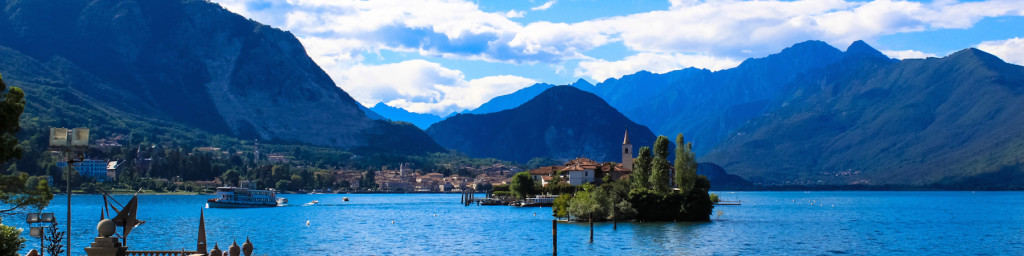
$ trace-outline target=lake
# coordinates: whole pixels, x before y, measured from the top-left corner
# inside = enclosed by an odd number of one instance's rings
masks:
[[[1024,192],[716,192],[725,200],[742,200],[741,206],[716,206],[722,215],[707,223],[620,223],[615,231],[610,223],[595,223],[594,243],[588,243],[588,223],[563,223],[558,226],[558,248],[561,255],[828,255],[846,254],[867,255],[1024,255]],[[435,255],[443,254],[498,255],[543,255],[551,253],[551,208],[523,208],[503,206],[464,206],[459,204],[460,194],[349,194],[345,195],[282,195],[291,201],[291,206],[248,209],[205,209],[207,237],[211,248],[215,242],[224,251],[233,240],[241,244],[248,237],[256,247],[254,255]],[[200,212],[210,195],[140,195],[138,217],[148,222],[133,230],[128,239],[129,250],[194,250]],[[73,200],[73,255],[85,255],[83,248],[95,238],[103,197],[95,195],[74,195]],[[63,229],[67,196],[58,195],[44,212],[55,212]],[[4,218],[5,224],[25,228],[23,215]],[[25,247],[38,247],[39,239],[29,238]],[[117,200],[125,204],[131,196],[118,194]],[[300,206],[313,199],[321,203],[313,206]],[[341,197],[349,197],[352,201],[344,202]]]

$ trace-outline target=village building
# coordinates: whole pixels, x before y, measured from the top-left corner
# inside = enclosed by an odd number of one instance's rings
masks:
[[[610,180],[619,180],[627,177],[632,172],[633,152],[632,144],[630,143],[628,130],[626,130],[621,148],[622,152],[622,163],[618,163],[610,162],[602,164],[590,159],[582,157],[571,160],[562,165],[540,167],[529,171],[531,178],[537,183],[545,187],[561,172],[560,180],[568,185],[577,186],[588,183],[599,184],[603,181],[604,177],[610,175]]]

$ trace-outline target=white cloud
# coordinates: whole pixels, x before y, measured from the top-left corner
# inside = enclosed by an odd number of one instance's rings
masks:
[[[611,78],[618,78],[642,70],[646,70],[655,73],[664,73],[675,70],[691,67],[708,69],[712,71],[735,67],[741,63],[741,61],[725,58],[718,58],[706,55],[667,54],[645,53],[635,55],[630,56],[620,61],[590,60],[581,62],[575,72],[575,76],[586,76],[595,81],[601,81]]]
[[[470,108],[491,92],[531,84],[532,80],[520,77],[498,76],[467,81],[461,72],[424,61],[410,61],[381,65],[363,65],[364,54],[390,50],[416,58],[420,56],[529,65],[551,65],[556,73],[572,69],[575,75],[600,80],[644,70],[662,72],[692,66],[711,69],[728,68],[749,57],[761,57],[806,40],[822,40],[834,45],[847,45],[856,40],[871,41],[885,35],[928,30],[969,28],[985,17],[1024,16],[1024,0],[995,0],[964,2],[943,0],[924,3],[898,0],[796,0],[792,1],[688,0],[670,0],[669,9],[569,23],[542,21],[523,23],[511,20],[525,16],[525,11],[486,12],[470,0],[215,0],[230,10],[264,23],[291,31],[301,39],[311,57],[344,89],[363,104],[381,102],[408,107],[415,111],[441,114],[460,108]],[[623,44],[630,56],[619,60],[601,60],[587,55],[590,51],[611,44]],[[1019,42],[982,44],[1004,59],[1021,64]],[[887,51],[889,55],[899,58],[924,57],[930,54],[914,51]],[[552,0],[530,10],[547,10],[557,2]],[[507,79],[506,85],[496,85],[498,79]]]
[[[521,11],[511,10],[507,12],[503,15],[507,18],[521,18],[525,16],[526,12],[525,11]]]
[[[533,7],[530,9],[533,11],[539,11],[546,10],[553,6],[557,1],[558,0],[551,0],[539,6]]]
[[[887,56],[898,59],[922,59],[930,57],[938,57],[938,55],[914,50],[904,50],[900,51],[892,50],[882,50],[881,52]]]
[[[584,53],[595,48],[614,43],[621,43],[634,52],[704,54],[721,57],[742,58],[764,56],[805,40],[822,40],[834,45],[847,45],[856,40],[872,41],[884,35],[927,30],[969,28],[982,18],[1011,15],[1024,15],[1024,0],[994,0],[975,2],[937,1],[926,3],[896,0],[857,1],[853,0],[741,1],[733,0],[702,1],[696,0],[670,0],[670,9],[621,16],[607,17],[574,23],[558,23],[543,21],[524,24],[510,20],[524,15],[523,11],[483,12],[474,2],[463,0],[291,0],[286,2],[266,0],[218,0],[229,9],[288,30],[307,38],[318,37],[327,40],[342,38],[361,41],[362,49],[329,53],[340,55],[385,49],[445,58],[526,64],[541,63],[555,64],[570,60],[590,59]],[[532,9],[539,10],[550,8],[557,1],[549,1]],[[269,14],[286,12],[285,18]]]
[[[979,49],[997,56],[1007,62],[1019,65],[1024,65],[1024,38],[1017,37],[1005,40],[989,41],[980,43],[977,47]]]
[[[475,108],[494,97],[510,93],[535,83],[532,79],[515,76],[490,76],[466,81],[461,71],[446,68],[437,63],[420,60],[409,60],[397,63],[380,65],[356,65],[346,69],[329,70],[329,72],[339,85],[364,106],[372,106],[381,101],[390,106],[403,108],[409,111],[419,113],[427,113],[443,116],[462,110]]]

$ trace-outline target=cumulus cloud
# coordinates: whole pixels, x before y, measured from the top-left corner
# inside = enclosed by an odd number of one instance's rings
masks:
[[[381,101],[388,105],[403,108],[409,111],[419,113],[427,113],[443,116],[462,110],[475,108],[494,97],[510,93],[536,83],[534,80],[516,76],[492,76],[469,80],[465,80],[465,75],[460,71],[446,68],[437,63],[421,60],[410,60],[397,63],[378,65],[356,65],[346,69],[329,70],[329,72],[339,85],[364,106],[371,106]]]
[[[559,23],[544,21],[523,24],[510,20],[525,15],[522,11],[484,12],[474,2],[462,0],[389,0],[369,1],[347,0],[293,0],[284,2],[265,0],[218,0],[229,9],[261,20],[271,12],[288,12],[285,18],[268,17],[272,25],[279,26],[303,36],[328,39],[347,38],[363,41],[362,45],[371,51],[382,49],[421,54],[425,56],[524,64],[542,63],[555,64],[570,60],[586,60],[586,51],[612,43],[621,43],[634,52],[703,54],[733,58],[757,57],[773,53],[795,43],[813,39],[826,41],[834,45],[847,45],[856,40],[871,40],[890,34],[919,31],[970,27],[982,18],[1009,15],[1024,15],[1024,0],[994,0],[973,2],[935,1],[927,3],[892,0],[858,1],[852,0],[724,1],[671,0],[669,9],[628,15],[602,18],[573,23]],[[549,9],[557,1],[548,1],[532,10]]]
[[[976,46],[979,49],[997,56],[1009,63],[1020,65],[1024,65],[1024,38],[1016,37],[1014,38],[1005,40],[989,41],[983,42]]]
[[[1024,16],[1024,1],[1010,0],[913,2],[900,0],[795,0],[791,1],[687,0],[668,0],[671,5],[668,9],[568,23],[541,21],[523,23],[511,20],[526,15],[522,10],[485,12],[472,0],[215,0],[228,9],[267,24],[293,32],[301,39],[311,57],[343,88],[364,104],[383,102],[415,111],[442,114],[486,100],[472,97],[530,84],[532,80],[522,77],[500,76],[468,80],[458,71],[425,61],[410,61],[381,65],[364,65],[363,55],[384,50],[418,56],[527,65],[552,65],[556,71],[571,70],[577,75],[599,80],[644,70],[662,72],[692,66],[711,69],[728,68],[746,58],[764,56],[805,40],[822,40],[834,45],[847,45],[856,40],[870,41],[889,34],[932,30],[969,28],[983,18],[1002,16]],[[983,45],[1004,59],[1021,64],[1018,43],[1008,41]],[[630,57],[605,60],[588,56],[589,51],[610,44],[622,44]],[[899,58],[927,57],[931,54],[913,51],[888,51],[889,55]],[[530,10],[545,10],[557,3],[552,0]],[[372,79],[368,74],[385,76]],[[507,79],[506,83],[497,83],[497,79]]]
[[[675,70],[691,67],[708,69],[712,71],[735,67],[741,63],[741,61],[725,58],[718,58],[706,55],[666,54],[642,53],[636,55],[630,56],[620,61],[590,60],[580,62],[578,67],[575,71],[575,76],[586,76],[595,81],[601,81],[611,78],[617,78],[634,73],[640,70],[645,70],[654,73],[664,73]]]
[[[539,11],[546,10],[553,6],[557,1],[558,0],[554,0],[546,2],[545,3],[539,6],[533,7],[530,9],[533,11]]]
[[[904,50],[900,51],[892,50],[882,50],[881,52],[887,56],[898,59],[922,59],[930,57],[938,57],[938,55],[914,50]]]
[[[520,18],[525,16],[526,12],[524,11],[511,10],[507,12],[503,15],[507,18]]]

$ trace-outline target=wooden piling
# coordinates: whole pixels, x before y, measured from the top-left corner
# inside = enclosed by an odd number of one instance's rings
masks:
[[[557,256],[557,220],[552,219],[552,236],[553,240],[552,241],[553,251],[552,256]]]
[[[613,230],[617,230],[617,218],[614,205],[613,204],[612,210],[613,228]]]
[[[589,237],[590,243],[593,243],[593,236],[594,232],[593,227],[593,219],[592,214],[590,214],[588,215],[589,219],[590,233]]]

